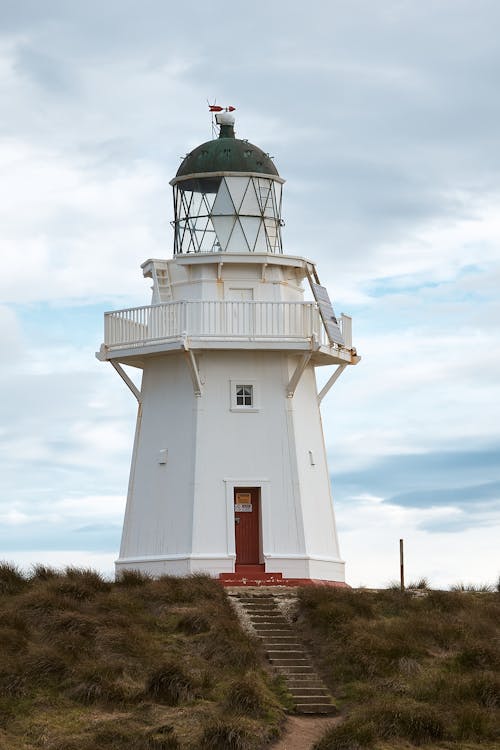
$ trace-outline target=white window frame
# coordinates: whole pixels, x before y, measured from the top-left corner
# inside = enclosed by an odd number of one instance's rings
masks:
[[[244,377],[237,379],[232,378],[230,381],[230,410],[233,412],[254,413],[260,411],[258,381]],[[242,386],[251,386],[252,390],[253,402],[251,406],[239,405],[237,403],[237,388]]]

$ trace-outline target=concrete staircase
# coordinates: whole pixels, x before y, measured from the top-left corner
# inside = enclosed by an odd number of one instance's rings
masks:
[[[299,640],[291,625],[282,613],[273,595],[260,592],[254,595],[246,592],[230,594],[242,619],[246,625],[250,625],[255,634],[261,639],[269,661],[274,670],[283,676],[288,690],[295,703],[296,713],[305,714],[336,714],[336,708],[326,687],[317,673],[306,650]]]

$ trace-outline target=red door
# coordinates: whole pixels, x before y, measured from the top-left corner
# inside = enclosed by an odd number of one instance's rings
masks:
[[[259,500],[260,488],[234,488],[235,527],[236,549],[236,565],[256,565],[260,563],[260,504]]]

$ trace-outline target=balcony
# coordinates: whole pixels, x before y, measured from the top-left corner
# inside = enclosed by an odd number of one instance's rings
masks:
[[[140,357],[145,354],[165,352],[181,348],[201,349],[281,349],[296,351],[312,350],[317,353],[318,364],[332,364],[332,356],[335,361],[346,363],[351,361],[351,349],[350,317],[342,316],[341,325],[346,343],[345,348],[329,342],[316,303],[306,302],[215,301],[180,301],[126,309],[105,313],[105,339],[98,356],[102,360],[117,360],[140,365]]]

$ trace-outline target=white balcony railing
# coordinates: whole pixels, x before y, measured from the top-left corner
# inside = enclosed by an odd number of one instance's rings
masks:
[[[314,336],[321,343],[327,343],[323,325],[316,304],[307,302],[203,301],[179,301],[126,309],[105,313],[105,346],[109,348],[128,346],[137,346],[186,336],[199,338],[256,339],[309,339]]]

